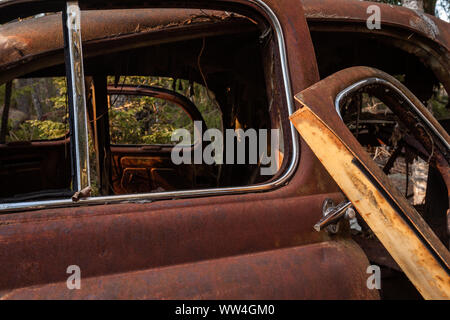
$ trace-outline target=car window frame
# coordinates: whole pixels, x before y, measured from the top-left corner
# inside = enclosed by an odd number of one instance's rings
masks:
[[[262,192],[277,188],[286,184],[293,174],[299,161],[299,144],[298,135],[293,124],[288,124],[288,128],[282,126],[282,130],[289,130],[290,142],[286,147],[290,149],[290,156],[282,172],[278,172],[276,178],[263,183],[234,187],[223,187],[174,191],[106,196],[86,197],[77,200],[69,199],[62,199],[9,203],[0,203],[0,212],[6,212],[85,205],[100,205],[110,203],[151,201],[178,198],[216,196],[255,192]],[[76,101],[80,104],[86,103],[86,97],[84,87],[84,81],[78,81],[78,85],[72,86],[68,78],[68,90],[83,88],[81,94],[69,96],[69,111],[78,116],[72,118],[75,129],[74,140],[75,178],[76,179],[74,192],[81,193],[86,191],[91,186],[89,169],[87,119],[86,108],[81,112],[77,112],[80,107],[70,101]],[[280,21],[272,9],[262,0],[248,0],[248,4],[243,4],[250,9],[258,11],[263,14],[271,27],[275,36],[273,40],[279,56],[278,60],[282,81],[282,97],[285,101],[288,117],[294,113],[294,99],[292,94],[285,37]],[[65,56],[66,70],[80,70],[83,77],[78,74],[79,79],[84,78],[81,43],[75,42],[75,47],[80,50],[78,56],[82,60],[74,63],[73,56]],[[69,5],[79,9],[78,2],[66,2],[67,6],[63,13],[63,30],[67,32],[65,27],[66,21],[64,17],[68,15]],[[72,13],[72,18],[79,21],[79,12],[69,12],[69,17]],[[73,33],[72,36],[81,38],[78,25],[78,31]],[[74,46],[74,40],[69,38],[69,44]],[[73,77],[74,71],[69,75]],[[81,124],[82,130],[78,129]]]

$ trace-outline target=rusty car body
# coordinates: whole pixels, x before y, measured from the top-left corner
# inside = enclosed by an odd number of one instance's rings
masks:
[[[313,228],[324,212],[323,204],[331,198],[336,204],[345,200],[345,195],[313,151],[290,123],[289,118],[302,105],[293,97],[300,92],[316,103],[314,112],[355,150],[361,146],[338,115],[329,97],[323,97],[324,90],[313,91],[320,80],[329,77],[328,88],[336,96],[358,80],[380,74],[375,68],[392,75],[404,74],[404,83],[419,106],[433,95],[433,85],[440,84],[450,93],[450,27],[436,18],[404,8],[380,4],[382,29],[368,29],[366,25],[368,2],[345,0],[278,0],[150,1],[80,0],[82,49],[85,81],[81,90],[69,97],[69,106],[82,107],[70,117],[79,117],[86,98],[87,112],[77,125],[84,126],[95,143],[97,170],[101,194],[72,201],[70,195],[89,186],[89,177],[82,174],[90,162],[64,162],[59,157],[83,154],[72,145],[87,147],[87,136],[78,141],[72,136],[55,141],[0,145],[0,194],[9,197],[0,203],[0,298],[7,299],[343,299],[416,298],[421,297],[403,271],[382,244],[373,236],[354,235],[344,226],[337,234]],[[220,106],[225,128],[281,128],[283,145],[277,173],[267,179],[254,174],[257,167],[226,165],[220,168],[186,166],[172,178],[149,178],[155,186],[126,187],[126,172],[148,172],[148,159],[157,158],[166,164],[171,147],[158,146],[127,148],[110,145],[106,115],[108,110],[107,94],[120,94],[119,87],[107,83],[106,75],[158,75],[208,84]],[[65,21],[66,1],[4,0],[0,5],[0,84],[20,78],[70,75],[71,55]],[[430,159],[430,175],[424,219],[448,250],[449,241],[449,151],[438,137],[419,139],[421,155]],[[34,159],[40,177],[55,177],[36,187],[23,174],[19,179],[14,168],[22,160],[28,167],[30,158]],[[16,192],[26,189],[34,195],[39,188],[64,189],[56,198],[13,198]],[[380,291],[367,287],[367,267],[372,264],[381,265],[383,286]],[[78,265],[82,272],[82,287],[78,290],[67,289],[67,266]],[[427,116],[431,126],[418,130],[423,137],[433,128],[448,140],[448,135],[434,117]],[[202,120],[202,114],[182,98],[179,102],[194,119]],[[11,21],[45,12],[64,12],[20,21]],[[400,118],[412,128],[424,119]],[[61,164],[61,175],[52,174],[57,163]],[[162,98],[176,100],[176,95],[170,93]],[[364,69],[346,69],[355,66],[372,67]],[[176,184],[184,176],[189,183]],[[386,177],[382,185],[392,189]],[[160,168],[177,170],[165,164]]]

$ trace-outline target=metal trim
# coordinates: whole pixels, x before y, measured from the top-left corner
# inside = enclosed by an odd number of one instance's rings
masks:
[[[335,108],[338,115],[342,120],[342,116],[340,111],[341,105],[342,100],[352,93],[362,88],[372,84],[377,84],[386,86],[393,90],[403,98],[410,106],[415,111],[416,115],[420,117],[441,141],[448,150],[450,150],[450,145],[434,126],[423,114],[405,94],[396,86],[390,82],[384,79],[376,77],[371,77],[359,81],[346,88],[339,93],[336,97],[335,102]]]
[[[73,128],[75,167],[75,176],[74,191],[79,191],[90,186],[89,158],[88,143],[87,114],[85,96],[85,87],[82,46],[81,33],[81,12],[77,1],[68,1],[66,4],[66,12],[67,20],[63,22],[63,28],[67,28],[65,31],[67,35],[67,48],[70,58],[70,69],[65,73],[70,73],[70,80],[68,90],[71,95],[73,122]]]
[[[279,186],[285,184],[293,174],[297,166],[299,159],[298,137],[294,125],[290,122],[292,145],[292,155],[288,166],[281,177],[274,181],[263,184],[249,186],[218,188],[203,189],[179,191],[150,193],[91,197],[82,199],[75,203],[70,199],[50,200],[0,204],[0,212],[7,211],[29,210],[59,207],[86,205],[95,205],[124,202],[148,202],[155,200],[189,197],[216,196],[240,193],[257,192],[269,190]],[[281,69],[289,116],[293,114],[294,110],[293,96],[291,91],[287,57],[284,34],[280,23],[277,17],[267,4],[260,0],[247,0],[254,4],[266,13],[276,34],[280,57]]]

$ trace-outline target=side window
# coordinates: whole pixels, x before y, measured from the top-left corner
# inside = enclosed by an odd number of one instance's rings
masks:
[[[66,8],[70,13],[66,17],[60,13],[32,17],[0,26],[1,34],[8,39],[18,39],[30,30],[43,30],[21,44],[25,57],[5,54],[0,67],[21,65],[13,74],[21,74],[21,78],[13,80],[9,96],[5,84],[1,93],[4,105],[6,95],[11,102],[3,113],[0,140],[0,179],[14,181],[10,185],[2,184],[0,188],[1,210],[24,208],[30,204],[21,200],[55,200],[48,206],[60,206],[93,201],[115,201],[174,197],[174,193],[161,193],[177,191],[177,196],[198,196],[267,190],[285,182],[294,171],[298,155],[295,133],[289,123],[288,116],[292,111],[292,99],[286,79],[282,75],[287,57],[276,41],[282,41],[281,31],[271,29],[272,22],[263,20],[257,10],[249,9],[248,16],[221,10],[175,8],[167,9],[159,8],[116,10],[85,10],[82,21],[78,19],[81,12],[75,3]],[[98,24],[105,15],[117,27],[106,30]],[[42,58],[41,49],[47,54]]]
[[[405,143],[405,137],[411,137],[411,133],[400,121],[398,117],[392,112],[390,108],[376,97],[367,93],[360,93],[349,99],[347,103],[341,111],[343,119],[349,129],[375,161],[389,177],[393,185],[413,204],[421,205],[424,201],[426,190],[426,178],[428,174],[428,165],[426,159],[423,154],[420,154]],[[421,183],[425,177],[425,184]]]
[[[185,11],[176,9],[167,20],[167,25],[158,26],[158,31],[148,35],[156,38],[125,50],[121,48],[107,55],[91,56],[85,59],[85,72],[92,80],[93,93],[87,104],[96,107],[95,117],[89,120],[96,122],[97,137],[91,134],[97,147],[90,155],[91,180],[94,186],[94,195],[123,195],[195,190],[200,195],[204,189],[257,186],[273,180],[293,155],[284,143],[291,132],[282,128],[287,122],[283,91],[276,88],[280,85],[273,76],[274,47],[262,44],[259,37],[265,28],[259,29],[253,20],[244,16],[220,11],[190,10]],[[158,41],[158,32],[162,35],[170,29],[173,33],[190,34],[187,38],[170,37],[164,42]],[[149,15],[147,20],[158,14],[157,10],[143,10]],[[138,23],[131,9],[128,16],[133,25]],[[199,30],[217,31],[206,37]],[[113,20],[115,12],[109,10],[108,14]],[[85,16],[95,15],[95,11],[88,11]],[[192,20],[193,24],[184,25],[186,19]],[[235,26],[237,31],[223,26]],[[243,58],[251,56],[251,62]],[[121,21],[126,21],[125,16],[121,16]]]
[[[222,119],[220,111],[217,107],[216,102],[209,97],[204,87],[196,83],[191,83],[187,80],[157,77],[128,77],[122,76],[117,84],[113,84],[113,77],[108,78],[108,108],[111,145],[148,145],[157,144],[174,145],[178,142],[171,138],[177,129],[184,129],[189,131],[190,135],[194,138],[194,121],[204,122],[207,127],[221,128]]]
[[[200,186],[215,186],[218,166],[211,166],[199,165],[195,167],[190,163],[174,163],[172,151],[178,145],[182,145],[193,152],[202,151],[201,134],[211,126],[221,130],[222,124],[221,112],[212,96],[205,87],[187,80],[160,77],[142,76],[124,76],[120,77],[108,77],[107,93],[110,145],[112,185],[113,193],[118,194],[169,191],[194,188]],[[188,134],[188,140],[180,140],[177,132],[183,131]],[[94,176],[92,180],[95,187],[97,180]],[[95,159],[96,155],[92,154],[90,159]],[[97,170],[91,166],[91,171]]]
[[[340,103],[340,114],[344,122],[355,137],[372,158],[388,177],[392,185],[397,188],[424,218],[443,242],[447,242],[445,214],[435,214],[446,212],[448,207],[447,189],[443,174],[442,163],[446,161],[447,153],[440,153],[447,148],[439,139],[431,124],[425,125],[424,118],[428,112],[436,114],[437,110],[445,112],[437,102],[435,98],[429,102],[428,110],[415,106],[385,83],[365,87],[345,97]],[[446,101],[444,91],[440,99]]]
[[[110,164],[111,168],[98,168],[97,178],[103,195],[115,195],[196,190],[233,187],[247,187],[265,183],[274,179],[282,167],[286,154],[291,155],[284,142],[290,131],[281,127],[286,124],[287,114],[283,112],[283,99],[273,74],[274,47],[262,43],[259,37],[268,26],[259,26],[249,17],[222,11],[188,10],[177,9],[154,33],[155,39],[134,47],[107,55],[85,59],[85,73],[92,75],[99,109],[103,110],[100,92],[107,91],[109,141],[98,141],[100,156],[90,155],[91,164],[95,156],[98,164]],[[158,41],[156,34],[170,31],[182,38],[170,37],[164,42]],[[130,9],[128,18],[134,25],[138,22]],[[158,16],[158,10],[143,10],[150,16]],[[206,30],[215,32],[207,36],[202,35]],[[113,19],[115,13],[108,10],[108,15]],[[105,73],[107,90],[103,90],[104,83]],[[186,26],[184,21],[194,21]],[[102,155],[102,149],[109,151]],[[86,16],[96,12],[86,12]],[[253,57],[250,61],[243,57]]]
[[[0,202],[8,202],[12,199],[21,200],[28,200],[38,198],[67,196],[70,192],[71,186],[71,164],[69,148],[69,119],[66,100],[66,82],[64,77],[48,77],[46,78],[24,78],[16,79],[1,87],[2,103],[1,115],[3,124],[0,128],[0,137],[4,140],[0,142],[0,182],[9,181],[0,185]]]
[[[139,95],[129,95],[117,93],[109,96],[111,103],[109,110],[111,145],[128,145],[175,144],[176,142],[170,139],[176,128],[181,128],[193,131],[193,122],[185,112],[178,106],[166,100]]]
[[[5,132],[5,142],[10,143],[24,141],[42,141],[60,139],[68,135],[69,128],[68,117],[68,112],[66,100],[66,85],[65,78],[61,77],[52,77],[48,78],[38,78],[18,79],[12,80],[10,103],[8,113],[8,128],[2,128]],[[3,101],[5,98],[5,91],[3,94]],[[6,84],[2,88],[6,89]]]

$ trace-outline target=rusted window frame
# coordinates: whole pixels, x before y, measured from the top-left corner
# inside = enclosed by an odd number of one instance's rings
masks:
[[[73,191],[80,191],[90,186],[89,154],[88,143],[87,114],[85,92],[85,83],[82,46],[81,33],[81,11],[77,1],[67,1],[65,9],[62,14],[65,51],[65,57],[68,97],[69,107],[71,110],[71,139],[73,139],[73,143],[71,143],[73,171],[72,176]]]
[[[450,150],[450,146],[443,136],[438,132],[434,126],[424,115],[408,97],[396,86],[392,83],[384,79],[376,77],[368,77],[370,78],[363,79],[353,84],[346,88],[337,95],[335,101],[335,109],[340,118],[342,119],[341,110],[342,105],[342,101],[347,97],[353,93],[367,86],[374,84],[385,87],[386,89],[391,90],[400,96],[408,105],[420,119],[426,123],[429,129],[438,137],[440,141],[446,148]]]
[[[299,159],[298,135],[293,125],[289,123],[292,151],[291,156],[285,169],[278,179],[266,183],[247,186],[235,187],[211,188],[191,190],[148,193],[89,197],[83,198],[75,202],[71,199],[66,199],[10,203],[0,204],[0,212],[9,211],[17,211],[58,207],[66,207],[80,205],[98,205],[121,202],[149,202],[155,200],[191,197],[215,196],[242,193],[267,191],[286,184],[296,169]],[[82,92],[80,96],[73,94],[73,112],[79,116],[73,116],[76,139],[74,151],[76,160],[74,166],[75,177],[77,182],[75,190],[79,191],[90,186],[89,175],[88,157],[87,148],[88,149],[85,92],[80,90],[80,82],[77,87],[73,88],[74,92]],[[253,4],[266,14],[274,31],[279,54],[284,93],[289,117],[294,111],[294,103],[289,73],[285,39],[280,21],[270,7],[263,0],[248,0],[249,4]],[[72,35],[70,46],[74,49],[80,49],[78,58],[82,57],[81,42],[74,45],[73,40],[81,39],[81,31],[79,27]],[[69,62],[71,71],[80,68],[77,73],[72,72],[71,76],[84,76],[82,63],[75,65],[72,57]],[[71,1],[70,4],[79,8],[77,1]],[[66,14],[70,16],[68,10],[70,5],[66,5]],[[84,80],[82,85],[84,89]]]

